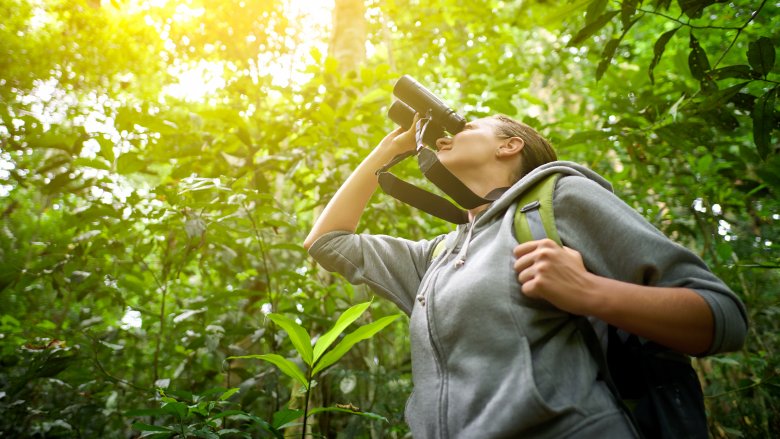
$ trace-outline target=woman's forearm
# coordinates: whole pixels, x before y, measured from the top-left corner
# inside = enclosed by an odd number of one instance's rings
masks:
[[[687,288],[674,288],[643,286],[592,275],[592,288],[594,300],[589,314],[617,327],[675,350],[692,355],[703,354],[709,350],[713,341],[713,317],[709,306],[699,294]]]
[[[361,215],[379,183],[374,172],[393,157],[378,147],[369,154],[353,172],[338,190],[334,196],[328,203],[320,216],[316,220],[312,229],[304,242],[304,246],[307,250],[318,238],[326,233],[337,230],[356,231]]]
[[[415,148],[415,126],[419,118],[416,114],[413,123],[406,131],[400,127],[387,135],[380,143],[361,163],[342,185],[317,219],[304,242],[304,248],[308,250],[318,238],[329,232],[340,230],[354,232],[357,228],[361,216],[367,204],[379,184],[375,172],[395,156]]]
[[[674,288],[638,285],[603,277],[587,271],[583,263],[580,253],[568,247],[561,247],[549,239],[525,242],[515,247],[514,255],[517,259],[514,264],[524,294],[530,297],[547,300],[560,309],[578,315],[592,316],[626,331],[683,353],[694,355],[706,353],[711,347],[714,336],[714,319],[708,303],[696,292],[687,288]]]

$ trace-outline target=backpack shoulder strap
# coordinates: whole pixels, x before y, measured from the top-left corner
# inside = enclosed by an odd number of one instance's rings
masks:
[[[514,219],[515,235],[519,243],[547,238],[551,239],[560,245],[562,244],[556,228],[553,207],[553,193],[557,182],[562,174],[554,173],[544,178],[522,194],[518,201]]]
[[[555,224],[553,205],[553,194],[556,183],[561,174],[554,173],[545,177],[523,193],[518,200],[518,207],[515,214],[514,220],[515,236],[519,242],[549,238],[562,246]],[[434,261],[446,248],[446,238],[435,245],[429,260]]]
[[[562,174],[554,173],[544,178],[529,189],[518,200],[514,220],[515,235],[519,243],[547,238],[551,239],[559,245],[562,245],[555,223],[553,204],[553,193],[557,182]],[[606,357],[594,329],[586,317],[572,315],[573,322],[583,337],[584,343],[597,364],[599,372],[598,379],[602,380],[609,389],[618,405],[632,425],[638,437],[643,437],[633,413],[621,397],[620,393],[611,376]]]

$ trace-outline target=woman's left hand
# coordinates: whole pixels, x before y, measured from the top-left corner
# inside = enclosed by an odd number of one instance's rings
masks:
[[[545,300],[562,310],[579,315],[589,315],[590,307],[593,301],[593,279],[594,275],[586,270],[580,253],[570,248],[560,246],[550,239],[544,239],[520,244],[514,248],[513,253],[517,259],[514,264],[514,268],[518,275],[518,279],[522,286],[522,293],[532,298]]]

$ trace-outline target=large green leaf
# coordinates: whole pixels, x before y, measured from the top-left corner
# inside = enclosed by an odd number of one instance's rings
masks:
[[[111,164],[107,162],[101,158],[95,158],[93,159],[80,157],[73,160],[73,166],[82,166],[109,171],[111,170]]]
[[[379,421],[388,422],[387,418],[383,416],[379,415],[375,413],[367,412],[336,406],[331,407],[319,407],[312,409],[309,413],[309,417],[320,413],[327,412],[338,412],[352,414],[362,416],[370,419]]]
[[[181,420],[186,419],[189,415],[189,407],[184,403],[172,399],[162,404],[162,409],[166,411],[170,414],[177,416]]]
[[[551,27],[560,25],[562,21],[566,20],[591,4],[593,0],[574,0],[570,2],[564,2],[558,6],[554,7],[547,4],[538,4],[534,2],[529,2],[531,6],[541,9],[538,21],[539,25],[550,28]]]
[[[771,71],[775,63],[775,48],[771,39],[766,37],[762,37],[757,40],[750,43],[748,47],[747,57],[751,67],[760,75],[765,76]]]
[[[683,12],[690,18],[697,18],[701,16],[703,9],[713,4],[725,2],[725,0],[678,0],[678,3]]]
[[[364,302],[353,306],[346,310],[339,318],[332,328],[318,339],[314,346],[313,357],[314,365],[318,362],[322,355],[346,328],[356,320],[367,310],[371,303],[372,302]]]
[[[602,15],[606,8],[608,0],[591,0],[586,11],[586,24],[589,24],[593,22]]]
[[[778,88],[777,87],[770,90],[756,100],[752,113],[753,129],[753,137],[760,157],[766,159],[770,153],[771,135],[775,123],[774,119],[775,115],[775,111],[774,107]]]
[[[557,143],[558,147],[563,148],[576,145],[594,142],[595,143],[604,142],[613,133],[603,130],[587,130],[589,131],[576,132],[569,137]]]
[[[689,69],[691,74],[695,79],[700,80],[704,78],[706,72],[710,70],[710,64],[706,53],[693,33],[691,31],[689,45],[691,49],[688,60]]]
[[[754,79],[754,75],[749,65],[732,65],[712,70],[709,74],[715,80],[719,80],[727,78]]]
[[[321,360],[317,363],[311,375],[317,374],[318,372],[335,363],[344,355],[357,343],[363,340],[371,338],[378,332],[400,317],[400,314],[382,318],[369,324],[362,326],[353,332],[344,337],[333,349],[323,356]]]
[[[288,426],[289,423],[301,417],[305,414],[303,410],[295,409],[284,409],[279,411],[278,411],[273,414],[272,427],[275,429],[282,429]]]
[[[240,391],[240,388],[231,388],[226,391],[220,395],[219,400],[222,401],[229,399],[231,396]]]
[[[294,321],[284,316],[284,315],[272,313],[268,315],[268,318],[281,327],[287,332],[291,341],[305,363],[310,366],[312,365],[312,353],[311,338],[306,330]]]
[[[596,81],[600,80],[610,64],[618,47],[619,47],[621,40],[620,38],[613,38],[606,44],[603,50],[601,55],[601,59],[597,68],[596,75]]]
[[[283,435],[273,428],[269,423],[255,415],[238,410],[227,410],[207,418],[211,421],[227,417],[254,422],[258,426],[264,430],[272,433],[276,437],[281,439]]]
[[[120,155],[117,160],[117,172],[121,174],[128,174],[136,172],[142,170],[146,165],[144,161],[139,158],[138,154],[130,152]]]
[[[305,389],[308,389],[308,381],[304,374],[296,364],[289,360],[277,354],[260,354],[258,355],[236,356],[227,357],[228,360],[237,359],[258,359],[270,362],[278,367],[282,372],[298,381]]]
[[[738,93],[748,85],[748,82],[742,82],[722,90],[720,90],[705,97],[699,105],[703,110],[712,110],[723,106],[733,98]]]
[[[621,4],[621,21],[625,30],[629,27],[631,20],[636,12],[637,7],[640,0],[623,0]]]
[[[601,15],[591,23],[587,25],[583,28],[571,39],[567,45],[569,47],[574,47],[579,45],[605,26],[615,16],[621,12],[619,11],[611,11]]]
[[[607,70],[621,42],[633,25],[636,24],[639,18],[628,21],[623,21],[623,30],[620,36],[616,38],[612,38],[605,46],[601,54],[601,59],[597,68],[596,75],[596,80],[599,81]]]
[[[654,55],[648,69],[648,73],[650,78],[651,83],[654,83],[654,70],[661,58],[669,41],[674,35],[680,27],[671,30],[663,33],[655,42],[653,51]]]

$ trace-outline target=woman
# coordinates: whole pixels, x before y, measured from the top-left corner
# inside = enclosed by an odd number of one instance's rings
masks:
[[[530,127],[503,116],[472,120],[460,134],[437,140],[438,160],[476,194],[483,196],[496,188],[511,186],[497,201],[469,210],[470,223],[446,235],[419,242],[379,235],[354,234],[362,213],[378,184],[374,172],[396,155],[415,147],[414,130],[395,129],[369,154],[337,192],[315,224],[303,245],[325,269],[342,273],[351,283],[364,283],[409,314],[414,391],[407,404],[406,417],[415,438],[469,438],[560,437],[628,438],[636,435],[602,381],[597,379],[598,369],[570,315],[589,315],[646,339],[687,354],[700,355],[736,349],[742,344],[746,330],[745,311],[737,298],[694,254],[671,242],[611,192],[610,184],[593,172],[574,163],[558,162],[550,145]],[[554,213],[563,248],[548,239],[517,244],[512,223],[519,194],[554,171],[563,174],[554,190]],[[433,249],[444,239],[447,250],[432,258]]]

